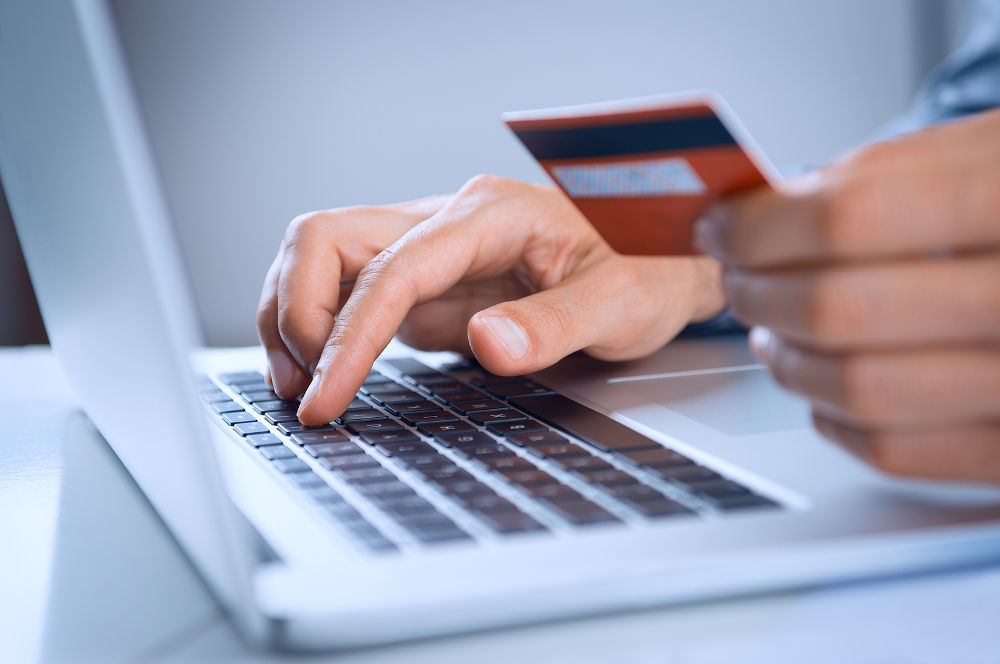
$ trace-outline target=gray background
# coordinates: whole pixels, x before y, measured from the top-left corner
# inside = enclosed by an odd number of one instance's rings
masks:
[[[710,87],[724,94],[769,156],[779,165],[818,164],[863,139],[904,107],[920,80],[948,47],[962,2],[927,0],[839,0],[835,2],[683,0],[665,1],[511,0],[501,3],[442,0],[431,2],[212,1],[115,2],[127,51],[210,345],[254,344],[253,316],[260,284],[288,220],[309,209],[395,201],[454,189],[480,171],[540,182],[544,176],[498,120],[502,111]],[[0,205],[0,343],[22,343],[41,339]]]

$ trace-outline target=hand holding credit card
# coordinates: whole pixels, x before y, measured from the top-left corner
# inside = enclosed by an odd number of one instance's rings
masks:
[[[722,99],[709,91],[505,114],[503,120],[580,211],[616,252],[633,255],[691,255],[697,253],[692,244],[693,225],[706,208],[723,196],[776,182],[776,172]]]

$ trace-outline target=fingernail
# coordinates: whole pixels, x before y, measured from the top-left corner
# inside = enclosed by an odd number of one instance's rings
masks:
[[[286,354],[279,351],[270,351],[267,356],[273,390],[279,394],[290,385],[294,371],[294,367],[291,360]]]
[[[312,381],[303,396],[298,410],[296,415],[301,416],[302,411],[308,407],[315,399],[319,398],[321,391],[321,387],[323,376],[321,372],[317,370],[313,375]]]
[[[720,258],[722,254],[721,231],[722,215],[714,208],[709,210],[695,222],[692,241],[696,249],[713,257]]]
[[[766,364],[771,353],[771,350],[774,343],[774,336],[767,328],[756,326],[751,329],[749,336],[749,342],[750,350],[759,361]]]
[[[519,360],[526,354],[529,344],[528,338],[520,326],[508,318],[496,316],[483,317],[483,323],[506,350],[513,360]]]

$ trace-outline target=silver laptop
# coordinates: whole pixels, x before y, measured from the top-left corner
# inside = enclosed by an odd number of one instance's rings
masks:
[[[538,375],[502,379],[452,355],[420,355],[394,345],[379,361],[348,411],[329,426],[306,430],[294,419],[295,402],[281,401],[264,384],[259,351],[196,351],[194,315],[177,247],[109,9],[101,1],[39,0],[0,3],[0,171],[55,353],[87,411],[249,642],[292,650],[348,647],[779,588],[990,562],[1000,557],[1000,491],[887,480],[813,435],[805,406],[780,392],[744,350],[744,339],[679,340],[645,361],[611,365],[576,357]]]

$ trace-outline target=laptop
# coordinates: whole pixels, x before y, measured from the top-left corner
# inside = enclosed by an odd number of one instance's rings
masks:
[[[647,359],[615,365],[575,356],[531,377],[497,377],[454,355],[417,353],[395,344],[379,359],[351,407],[329,426],[305,430],[294,418],[296,403],[278,399],[263,381],[260,350],[200,350],[190,291],[109,6],[99,0],[41,0],[0,5],[0,172],[55,353],[85,409],[247,640],[264,647],[298,650],[344,648],[767,590],[995,562],[1000,556],[1000,491],[894,480],[870,471],[812,433],[805,405],[781,392],[747,353],[742,337],[677,341]]]

